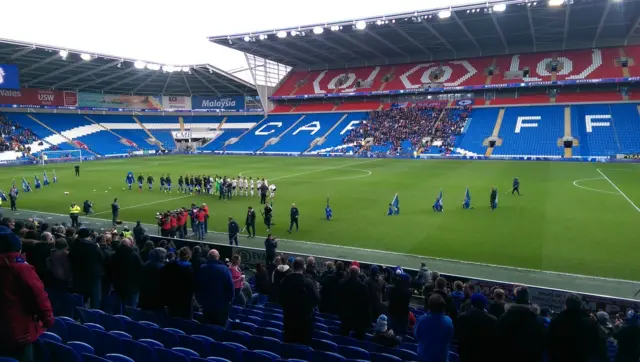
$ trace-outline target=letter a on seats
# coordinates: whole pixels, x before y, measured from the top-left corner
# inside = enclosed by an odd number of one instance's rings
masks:
[[[314,121],[297,129],[293,134],[294,136],[298,134],[301,131],[311,131],[310,135],[313,135],[321,129],[320,124],[318,121]]]

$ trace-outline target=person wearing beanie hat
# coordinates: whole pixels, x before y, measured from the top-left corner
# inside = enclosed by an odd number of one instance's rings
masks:
[[[35,268],[27,263],[20,253],[21,247],[20,239],[8,228],[0,225],[0,281],[3,296],[0,301],[0,355],[13,358],[22,361],[34,361],[32,345],[46,329],[52,326],[54,322],[52,307],[42,282],[36,273]]]
[[[459,351],[460,361],[476,360],[479,361],[489,361],[495,358],[495,348],[498,348],[498,323],[497,319],[486,311],[488,304],[487,298],[482,293],[474,293],[470,299],[471,308],[467,312],[460,314],[457,324],[456,329],[459,345]]]
[[[374,330],[374,334],[371,340],[374,343],[387,347],[395,347],[401,343],[401,339],[399,337],[395,336],[393,330],[387,328],[387,315],[382,314],[377,318]]]

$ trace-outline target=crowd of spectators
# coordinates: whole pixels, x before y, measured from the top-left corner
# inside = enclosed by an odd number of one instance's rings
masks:
[[[430,147],[423,141],[428,138],[433,142],[439,140],[443,142],[443,150],[452,149],[455,135],[460,134],[464,126],[467,115],[470,109],[461,107],[447,108],[445,103],[403,105],[397,104],[387,110],[378,110],[370,112],[368,119],[352,130],[343,140],[343,144],[353,144],[356,152],[363,147],[367,138],[374,141],[367,146],[384,146],[388,155],[397,155],[410,154],[424,147]],[[403,148],[403,143],[407,141],[411,143],[411,148]]]
[[[74,291],[84,296],[91,306],[110,312],[120,306],[129,306],[191,320],[198,311],[205,323],[226,326],[231,305],[264,304],[267,300],[282,305],[284,341],[289,343],[312,344],[315,310],[339,316],[341,334],[363,339],[368,332],[372,342],[392,348],[407,340],[416,340],[420,361],[446,362],[453,344],[457,345],[460,361],[495,361],[498,353],[510,361],[608,361],[607,345],[617,344],[616,362],[637,362],[640,357],[640,317],[631,310],[611,323],[609,314],[601,311],[594,315],[586,311],[579,296],[571,294],[566,301],[566,308],[551,319],[549,310],[542,310],[531,303],[528,288],[519,285],[509,297],[503,290],[494,288],[490,299],[475,290],[474,285],[457,281],[451,285],[435,271],[431,271],[423,264],[415,277],[411,277],[400,268],[373,266],[365,274],[358,263],[328,262],[320,269],[312,256],[306,260],[277,254],[267,265],[258,264],[249,281],[240,256],[235,255],[229,260],[222,260],[218,251],[201,245],[177,249],[171,241],[152,242],[140,224],[131,233],[112,230],[99,233],[86,228],[74,229],[63,224],[50,225],[32,220],[18,221],[4,217],[0,221],[0,279],[3,296],[0,300],[0,327],[0,355],[24,356],[30,345],[52,323],[56,308],[49,303],[44,287],[50,293]],[[424,297],[424,309],[414,309],[411,304],[418,294]]]
[[[28,145],[38,140],[35,134],[30,129],[22,127],[21,125],[8,119],[4,114],[0,112],[0,152],[11,151],[11,150],[23,152],[29,154],[31,151]]]

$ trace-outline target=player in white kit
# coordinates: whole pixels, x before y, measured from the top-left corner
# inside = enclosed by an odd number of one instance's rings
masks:
[[[259,178],[257,180],[257,187],[258,193],[257,191],[257,196],[260,197],[260,191],[262,184],[262,180],[263,179]]]
[[[237,196],[237,181],[236,179],[232,179],[231,184],[232,182],[232,192],[234,196]]]
[[[248,188],[249,186],[248,181],[246,177],[243,178],[243,183],[244,195],[245,197],[248,196]]]
[[[254,195],[254,181],[252,177],[250,177],[249,180],[250,183],[250,187],[251,197],[255,196]]]
[[[275,184],[271,184],[270,186],[269,184],[270,198],[273,199],[274,199],[276,191],[276,187]]]

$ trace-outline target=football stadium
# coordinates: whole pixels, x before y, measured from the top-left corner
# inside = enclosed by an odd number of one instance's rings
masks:
[[[208,43],[242,55],[245,66],[229,71],[210,63],[174,64],[0,38],[0,248],[8,270],[19,270],[36,294],[39,321],[29,343],[0,340],[0,354],[22,361],[464,361],[491,358],[479,346],[513,352],[530,347],[522,361],[635,361],[640,327],[640,272],[637,222],[640,212],[640,76],[640,2],[629,0],[493,0],[430,9],[209,36]],[[437,326],[447,341],[425,343],[426,323],[439,314],[452,326]],[[511,303],[539,319],[521,340]],[[476,312],[491,320],[465,331]],[[578,335],[569,343],[557,340],[571,325]],[[21,328],[19,313],[7,307],[13,330]]]

